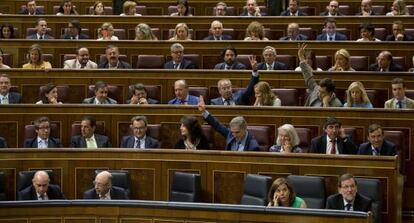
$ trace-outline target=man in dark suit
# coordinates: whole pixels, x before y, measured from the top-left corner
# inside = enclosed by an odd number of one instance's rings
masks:
[[[128,200],[129,198],[127,192],[122,188],[114,186],[112,186],[112,175],[110,172],[106,171],[102,171],[96,175],[94,182],[94,188],[90,189],[85,192],[84,193],[84,199],[90,199],[111,200]]]
[[[282,16],[306,16],[307,14],[303,12],[299,9],[300,5],[300,0],[289,0],[289,7],[279,15]]]
[[[148,125],[147,118],[144,116],[136,116],[131,119],[131,127],[133,134],[133,135],[128,136],[124,136],[121,143],[121,148],[138,148],[142,149],[149,148],[159,148],[160,144],[158,140],[151,137],[146,134],[147,128],[147,123]]]
[[[98,67],[98,68],[115,69],[131,69],[131,68],[130,64],[119,59],[119,48],[113,45],[108,45],[105,51],[106,55],[106,60],[101,62]]]
[[[82,28],[81,30],[80,21],[78,20],[73,20],[68,23],[68,26],[65,32],[65,34],[61,35],[60,39],[71,39],[75,40],[84,39],[89,39],[89,36],[85,34],[81,33]]]
[[[209,124],[218,132],[224,137],[226,138],[226,145],[224,149],[234,151],[259,151],[259,145],[256,140],[254,136],[247,131],[247,123],[242,116],[238,116],[232,119],[229,124],[230,128],[226,127],[221,123],[212,115],[206,110],[206,106],[204,100],[202,96],[200,96],[200,100],[198,104],[198,108],[202,113],[203,117],[206,121]]]
[[[47,23],[45,19],[43,18],[39,18],[36,23],[36,33],[25,37],[27,38],[25,39],[35,39],[39,40],[46,39],[54,39],[52,35],[47,34]]]
[[[82,119],[81,124],[81,135],[72,136],[71,143],[71,148],[110,148],[112,147],[111,142],[110,142],[108,137],[103,135],[97,134],[95,133],[96,127],[96,121],[95,117],[91,116],[86,116]]]
[[[359,211],[366,212],[371,211],[372,207],[372,200],[369,198],[358,193],[357,190],[357,184],[353,176],[353,175],[347,173],[340,176],[338,183],[338,193],[330,196],[327,198],[326,209],[330,209],[350,211]]]
[[[412,36],[406,34],[405,31],[404,25],[402,21],[394,21],[392,27],[393,34],[389,35],[386,37],[386,41],[413,41],[414,39]]]
[[[258,70],[289,70],[288,66],[284,63],[277,61],[276,60],[277,53],[275,48],[270,46],[267,46],[263,49],[262,54],[265,62],[258,64]]]
[[[133,94],[131,98],[126,101],[127,104],[159,104],[159,101],[154,99],[150,98],[147,97],[147,91],[145,87],[142,83],[137,83],[139,84],[135,84],[133,90]]]
[[[44,116],[40,117],[34,121],[35,130],[37,135],[36,137],[30,139],[26,139],[24,143],[24,148],[61,148],[62,146],[60,140],[56,138],[50,137],[50,122],[48,118],[48,117]]]
[[[33,179],[32,180],[32,185],[26,188],[19,192],[18,191],[18,196],[17,200],[46,200],[65,199],[65,198],[59,186],[58,185],[54,185],[49,183],[50,181],[49,176],[46,171],[37,171],[34,175]]]
[[[177,80],[176,82],[175,80],[174,86],[175,98],[171,99],[168,103],[168,104],[179,105],[197,105],[198,101],[199,100],[197,96],[190,95],[189,92],[188,86],[185,80]]]
[[[380,52],[377,58],[377,63],[373,64],[370,65],[369,70],[372,71],[390,72],[394,71],[396,72],[400,71],[404,71],[402,67],[400,65],[393,63],[393,60],[391,52],[387,51],[383,51],[381,52]]]
[[[389,156],[393,156],[397,155],[397,149],[395,144],[389,141],[384,139],[384,135],[383,130],[381,126],[377,124],[371,124],[368,128],[368,142],[361,144],[358,151],[358,154],[367,155],[373,155],[380,156],[378,155]]]
[[[246,16],[251,17],[262,16],[260,12],[260,10],[257,4],[256,0],[246,0],[246,5],[243,10],[240,16]]]
[[[28,15],[42,15],[45,13],[38,8],[37,8],[35,0],[28,0],[28,1],[25,8],[22,9],[19,13],[19,14]]]
[[[359,12],[355,15],[362,16],[375,16],[376,14],[372,9],[372,0],[362,0],[361,3],[361,7],[360,5],[361,11],[362,12]]]
[[[326,11],[325,11],[321,13],[320,12],[320,16],[342,16],[344,15],[340,12],[339,11],[339,2],[335,0],[331,0],[328,6],[326,6]]]
[[[287,29],[287,36],[281,37],[280,40],[288,40],[293,41],[304,40],[308,40],[308,38],[306,35],[300,34],[299,28],[299,24],[295,23],[289,23]]]
[[[357,154],[357,148],[355,144],[346,136],[343,129],[341,129],[341,123],[334,117],[328,117],[324,125],[325,134],[321,136],[316,137],[312,139],[311,144],[310,153],[336,154]]]
[[[325,20],[324,28],[324,32],[321,34],[317,36],[316,40],[325,41],[337,41],[346,40],[348,39],[347,36],[341,33],[336,31],[336,23],[335,19],[331,18],[329,18]]]
[[[16,104],[21,103],[21,96],[19,93],[15,92],[10,92],[11,84],[11,82],[9,76],[6,74],[0,74],[0,104]]]
[[[206,40],[231,40],[232,38],[231,36],[223,34],[224,28],[223,30],[223,25],[220,21],[216,20],[211,23],[210,32],[209,36],[203,39]]]
[[[184,59],[184,47],[182,44],[178,43],[173,43],[170,48],[172,60],[164,64],[164,69],[177,69],[175,70],[184,69],[195,69],[198,67],[192,61]]]
[[[109,97],[108,96],[108,91],[109,93],[108,86],[105,82],[101,81],[97,81],[95,84],[94,92],[95,96],[88,98],[84,99],[82,103],[85,104],[117,104],[117,101]]]
[[[8,147],[7,144],[6,139],[2,137],[0,137],[0,148],[7,148]]]
[[[225,70],[245,70],[246,68],[247,67],[243,64],[237,61],[236,62],[237,53],[236,49],[232,47],[226,47],[222,52],[221,56],[224,60],[224,62],[216,64],[214,68],[214,69]]]

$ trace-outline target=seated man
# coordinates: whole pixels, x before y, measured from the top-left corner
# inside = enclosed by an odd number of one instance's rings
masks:
[[[0,74],[0,104],[16,104],[21,103],[21,100],[22,98],[20,94],[16,92],[10,92],[11,84],[11,82],[9,76],[6,74]]]
[[[226,16],[227,10],[227,4],[224,2],[218,2],[216,5],[214,13],[215,16]]]
[[[197,68],[195,64],[192,61],[184,59],[184,48],[182,44],[178,43],[175,43],[170,46],[172,60],[164,64],[164,68],[167,69],[177,69],[175,70],[184,69],[195,69]]]
[[[326,7],[326,11],[325,11],[321,13],[320,12],[320,16],[343,16],[343,15],[339,10],[339,2],[336,0],[331,0],[327,6]]]
[[[17,200],[46,200],[65,199],[65,198],[59,186],[58,185],[50,184],[50,179],[48,173],[45,171],[37,171],[34,175],[33,179],[32,180],[32,185],[19,192]]]
[[[108,137],[103,135],[97,134],[95,133],[96,127],[96,121],[95,117],[91,116],[86,116],[82,119],[81,124],[81,135],[73,136],[72,135],[71,144],[71,148],[110,148],[112,147],[111,142],[110,142]]]
[[[402,21],[394,21],[392,26],[392,30],[393,34],[391,34],[386,37],[386,41],[413,41],[414,39],[413,37],[405,33],[405,30],[404,25]]]
[[[341,123],[334,117],[328,117],[324,125],[324,132],[326,133],[321,136],[316,137],[312,139],[311,144],[310,153],[336,154],[357,154],[357,148],[355,144],[348,138],[344,131],[341,127]]]
[[[377,156],[381,155],[388,156],[393,156],[397,155],[397,149],[395,144],[385,139],[384,140],[384,135],[383,130],[381,126],[377,124],[371,124],[368,128],[368,142],[361,144],[358,151],[358,154],[367,155],[372,155]]]
[[[306,35],[300,34],[299,28],[299,24],[295,23],[289,23],[287,29],[287,36],[281,37],[280,40],[288,40],[292,41],[303,40],[308,40],[308,38]]]
[[[98,68],[117,69],[131,69],[131,68],[130,64],[119,59],[119,48],[113,45],[108,45],[105,51],[106,55],[106,60],[101,62],[98,67]]]
[[[42,15],[45,13],[38,8],[37,8],[35,0],[28,0],[25,8],[20,11],[19,14],[28,15]]]
[[[383,51],[381,52],[380,52],[377,58],[377,63],[373,64],[370,65],[369,70],[372,71],[388,72],[397,71],[404,71],[402,67],[399,65],[394,63],[393,60],[391,52],[387,51]]]
[[[258,64],[258,70],[289,70],[288,66],[284,63],[277,61],[276,60],[277,52],[275,48],[270,46],[266,46],[263,50],[262,52],[262,56],[263,56],[265,62]]]
[[[261,16],[260,10],[257,4],[256,0],[248,0],[246,1],[246,5],[243,10],[243,12],[239,15],[241,16],[245,16],[252,17]]]
[[[230,128],[227,128],[206,110],[206,106],[204,100],[202,96],[200,96],[200,100],[198,104],[198,108],[202,113],[203,117],[206,121],[209,124],[218,132],[224,137],[226,138],[226,145],[225,149],[233,151],[259,151],[259,145],[253,135],[250,134],[247,130],[247,123],[242,116],[238,116],[232,119],[229,124]]]
[[[343,107],[342,103],[336,96],[334,92],[335,90],[335,86],[334,82],[330,79],[326,78],[320,80],[319,85],[317,83],[314,78],[312,68],[306,63],[305,52],[306,44],[301,44],[298,51],[298,57],[300,62],[300,66],[307,88],[309,92],[309,95],[305,103],[305,106],[322,107]]]
[[[329,19],[326,19],[324,25],[324,29],[323,33],[317,36],[316,40],[325,41],[337,41],[346,40],[348,39],[347,36],[341,33],[336,31],[336,23],[335,19],[331,18],[327,18]]]
[[[232,38],[231,36],[223,34],[224,28],[223,30],[223,25],[220,21],[216,20],[212,22],[211,25],[209,32],[211,33],[207,37],[203,39],[206,40],[231,40]]]
[[[149,148],[157,148],[161,147],[159,141],[151,137],[146,134],[147,128],[147,123],[148,125],[147,118],[144,116],[136,116],[131,119],[131,126],[130,126],[133,132],[133,135],[127,136],[123,136],[121,144],[121,148],[138,148],[142,149]]]
[[[94,188],[88,190],[84,192],[84,199],[90,199],[111,200],[127,200],[129,199],[127,193],[124,189],[120,187],[112,186],[112,175],[110,172],[106,171],[102,171],[96,175],[94,182]]]
[[[340,176],[338,183],[338,193],[332,195],[327,198],[326,209],[332,209],[350,211],[359,211],[366,212],[371,211],[372,207],[372,200],[369,198],[364,196],[357,192],[357,184],[353,175],[347,173]]]
[[[216,64],[214,68],[214,69],[225,70],[245,70],[246,68],[247,67],[243,64],[237,61],[236,62],[237,53],[236,49],[232,47],[226,47],[222,52],[221,56],[224,60],[224,62]]]
[[[402,109],[406,108],[410,109],[414,109],[414,100],[409,98],[405,96],[406,86],[404,80],[401,78],[394,78],[392,81],[392,86],[393,98],[386,101],[384,105],[385,108],[389,108]]]
[[[168,102],[168,104],[173,104],[180,105],[178,104],[185,105],[197,105],[199,99],[195,96],[189,94],[189,91],[188,86],[185,80],[176,80],[174,84],[174,89],[175,95],[176,97]]]
[[[39,18],[36,23],[36,33],[25,37],[27,38],[25,39],[35,39],[39,40],[46,39],[54,39],[52,35],[47,34],[47,23],[45,19],[43,18]]]
[[[89,39],[89,36],[81,32],[82,28],[81,30],[80,21],[78,20],[71,20],[68,24],[65,34],[61,35],[60,39],[71,39],[75,40],[84,39]]]
[[[0,148],[8,148],[7,143],[5,138],[1,137],[0,138]]]
[[[108,97],[108,95],[109,89],[108,91],[108,86],[105,82],[101,81],[97,81],[95,84],[95,88],[94,90],[95,96],[88,98],[84,99],[82,103],[85,104],[117,104],[117,101],[113,99]]]
[[[287,9],[288,10],[283,11],[280,15],[281,16],[306,16],[307,14],[301,11],[299,7],[300,7],[300,0],[289,0],[289,5]]]
[[[77,49],[77,55],[75,59],[72,59],[64,61],[64,69],[97,69],[97,64],[94,62],[90,60],[89,50],[85,47],[80,47],[82,48]]]
[[[361,11],[356,14],[356,15],[363,16],[374,16],[377,14],[373,11],[372,6],[372,0],[362,0],[361,3],[361,7],[360,5]]]
[[[139,84],[134,85],[134,89],[132,97],[125,102],[128,104],[159,104],[159,101],[154,99],[150,98],[147,97],[147,91],[145,87],[142,83],[137,83]]]
[[[60,140],[56,138],[50,137],[50,122],[48,118],[49,117],[42,116],[34,121],[35,130],[37,135],[38,136],[30,139],[26,139],[24,144],[24,148],[58,148],[62,147]]]

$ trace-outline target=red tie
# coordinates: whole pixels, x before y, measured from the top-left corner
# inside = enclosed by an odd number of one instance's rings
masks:
[[[331,150],[331,154],[336,154],[336,140],[331,140],[332,146]]]

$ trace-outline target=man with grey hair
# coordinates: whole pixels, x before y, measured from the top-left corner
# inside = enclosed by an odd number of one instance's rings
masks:
[[[180,80],[175,81],[174,86],[175,98],[169,101],[168,104],[179,105],[197,105],[199,99],[195,96],[189,94],[188,86],[185,80],[182,79]]]
[[[247,130],[247,122],[242,116],[238,116],[232,119],[229,124],[230,128],[227,128],[221,123],[212,115],[206,110],[206,106],[204,101],[203,96],[200,96],[198,106],[199,111],[201,111],[203,117],[207,122],[209,124],[218,132],[224,137],[226,138],[226,145],[225,149],[233,151],[259,151],[259,145],[253,135],[250,134]]]
[[[222,22],[216,20],[211,23],[210,31],[210,35],[203,39],[206,40],[230,40],[233,38],[229,35],[223,34],[224,31]]]
[[[131,69],[131,68],[130,64],[119,59],[119,48],[116,46],[112,45],[108,45],[105,51],[106,56],[106,60],[101,62],[98,67],[98,68],[115,69]]]
[[[170,48],[172,60],[164,64],[164,69],[177,69],[175,70],[184,69],[195,69],[197,68],[195,64],[192,61],[184,59],[184,47],[182,44],[178,43],[173,43]]]
[[[65,198],[59,186],[58,185],[50,184],[50,179],[48,174],[46,171],[40,170],[35,173],[33,178],[32,181],[32,185],[19,192],[18,193],[18,200],[46,200],[61,199],[65,199]]]
[[[144,116],[133,116],[135,117],[131,118],[131,123],[130,127],[132,130],[133,135],[125,136],[123,137],[121,145],[121,148],[137,148],[141,149],[150,148],[157,148],[161,147],[159,141],[151,137],[146,134],[147,130],[147,123],[148,125],[147,118]]]
[[[16,104],[21,103],[22,98],[20,93],[10,91],[11,87],[11,81],[9,75],[5,74],[0,74],[0,104]]]
[[[94,182],[94,188],[87,190],[84,194],[84,199],[90,199],[111,200],[125,200],[129,199],[127,193],[123,188],[114,186],[112,184],[112,175],[110,172],[106,171],[102,171],[96,175]]]
[[[276,61],[276,59],[277,53],[275,48],[271,46],[267,46],[263,49],[262,53],[264,60],[265,61],[259,64],[258,65],[258,70],[289,70],[288,66],[285,64],[281,62]]]
[[[369,70],[371,71],[390,72],[400,72],[404,71],[402,67],[399,65],[393,62],[393,57],[390,51],[381,51],[378,56],[377,59],[377,63],[373,64],[370,65]]]
[[[297,23],[289,23],[287,27],[287,36],[281,37],[280,40],[296,41],[301,40],[308,40],[308,36],[301,34],[300,33],[299,24]]]

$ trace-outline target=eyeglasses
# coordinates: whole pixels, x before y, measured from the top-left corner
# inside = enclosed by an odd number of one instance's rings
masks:
[[[143,131],[147,128],[145,127],[134,127],[133,130],[142,131]]]

